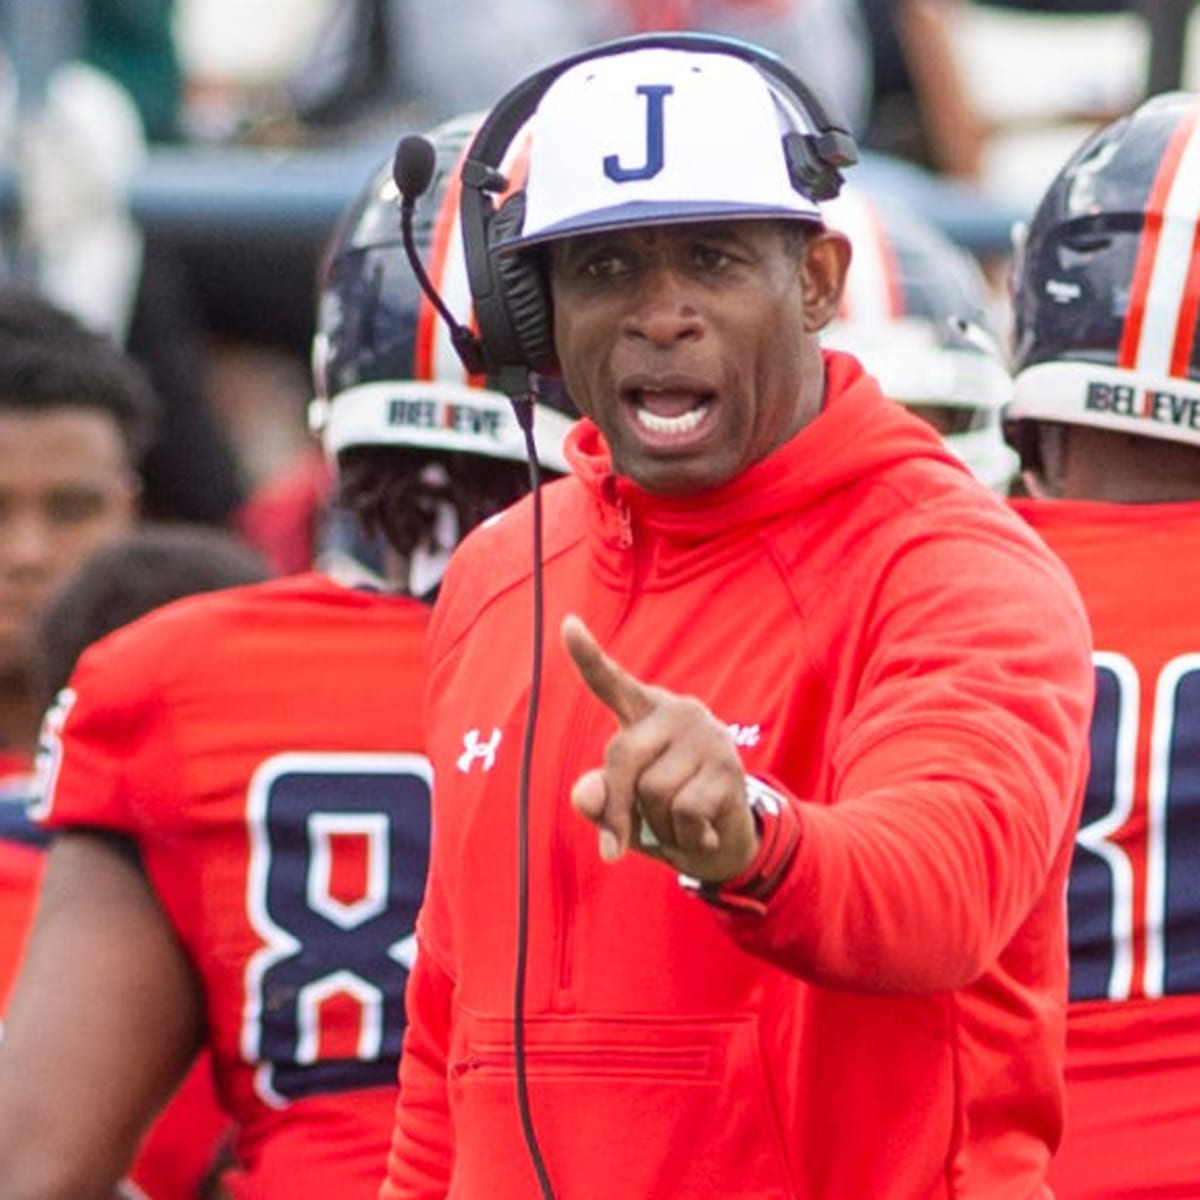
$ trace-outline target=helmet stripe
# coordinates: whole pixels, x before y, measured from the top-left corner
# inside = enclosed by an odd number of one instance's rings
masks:
[[[454,313],[457,309],[457,295],[447,295],[447,259],[457,218],[460,188],[459,175],[465,148],[456,161],[443,190],[433,224],[428,260],[425,265],[431,281]],[[440,343],[449,339],[431,300],[421,292],[419,301],[415,337],[414,362],[414,378],[420,380],[440,379],[457,382],[464,378],[461,368],[446,373],[446,360]]]
[[[876,208],[862,193],[844,189],[836,199],[823,205],[822,210],[828,226],[841,232],[849,238],[853,249],[853,262],[839,306],[838,319],[845,321],[886,321],[906,314],[903,293],[893,245]]]
[[[1172,376],[1187,378],[1190,373],[1198,314],[1200,310],[1200,222],[1194,228],[1190,252],[1187,257],[1188,269],[1173,350],[1170,371]]]
[[[435,261],[439,269],[438,283],[443,299],[460,320],[466,319],[473,324],[473,312],[468,284],[463,245],[460,233],[459,206],[461,193],[460,160],[448,185],[435,232]],[[433,341],[433,379],[449,382],[465,382],[469,379],[454,347],[449,327],[439,319],[435,322]]]
[[[1196,285],[1200,281],[1191,267],[1197,234],[1197,214],[1200,210],[1200,138],[1197,134],[1198,107],[1193,107],[1174,129],[1149,194],[1145,223],[1134,269],[1128,311],[1116,365],[1164,377],[1175,371],[1178,359],[1177,348],[1182,339],[1189,348],[1197,316]]]

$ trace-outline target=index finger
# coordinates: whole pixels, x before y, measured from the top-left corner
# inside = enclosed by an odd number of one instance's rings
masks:
[[[655,707],[649,689],[604,652],[582,620],[574,615],[567,615],[562,623],[561,632],[565,646],[589,690],[616,715],[621,725],[626,726],[646,716]]]

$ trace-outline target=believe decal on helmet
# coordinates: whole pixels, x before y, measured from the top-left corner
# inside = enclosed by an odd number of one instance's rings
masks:
[[[1180,92],[1155,96],[1130,114],[1098,130],[1065,165],[1048,190],[1017,252],[1014,272],[1015,390],[1006,414],[1007,434],[1016,445],[1021,442],[1020,424],[1037,419],[1085,425],[1200,445],[1200,245],[1200,97]]]
[[[335,455],[354,446],[403,446],[462,452],[518,462],[525,462],[525,440],[508,398],[493,391],[456,382],[423,380],[405,381],[378,380],[346,388],[324,410],[320,431],[328,454]],[[570,470],[561,447],[573,420],[568,414],[547,407],[538,414],[539,431],[545,443],[544,464],[561,474]]]

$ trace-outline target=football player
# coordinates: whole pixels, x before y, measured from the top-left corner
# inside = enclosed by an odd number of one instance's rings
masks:
[[[1013,281],[1016,380],[1005,429],[1020,454],[1029,498],[1015,506],[1071,567],[1087,605],[1095,633],[1097,694],[1091,737],[1091,770],[1069,883],[1070,973],[1066,1137],[1051,1169],[1051,1183],[1059,1200],[1110,1200],[1200,1195],[1200,1145],[1194,1135],[1200,1063],[1200,719],[1200,358],[1196,317],[1200,306],[1200,98],[1177,93],[1160,95],[1093,135],[1061,169],[1041,201],[1017,255]]]
[[[992,317],[996,306],[981,270],[970,254],[917,214],[889,197],[888,201],[848,184],[837,197],[821,206],[828,222],[851,238],[853,262],[836,320],[827,328],[823,340],[828,347],[853,353],[879,380],[884,393],[922,416],[941,433],[948,447],[991,489],[1006,494],[1017,468],[1016,456],[1002,438],[1001,411],[1011,386],[1007,367],[1000,353]]]
[[[92,552],[53,597],[39,617],[34,632],[31,672],[38,698],[45,707],[65,685],[82,651],[99,638],[158,606],[180,597],[260,581],[269,576],[265,562],[235,535],[199,524],[146,522]],[[199,1058],[143,1141],[122,1188],[135,1200],[196,1200],[223,1154],[231,1122],[218,1103],[206,1053]]]
[[[37,291],[11,284],[0,290],[0,1019],[27,939],[45,864],[44,834],[31,825],[26,814],[39,716],[44,706],[34,678],[34,631],[54,593],[91,553],[130,533],[138,521],[142,460],[156,428],[159,404],[142,373],[107,337],[87,329]],[[134,1167],[155,1177],[152,1200],[180,1200],[202,1170],[224,1121],[202,1079],[191,1077],[153,1128]],[[186,1146],[177,1134],[187,1130]]]
[[[428,849],[430,776],[419,717],[427,604],[447,552],[467,529],[523,493],[527,477],[523,436],[506,398],[468,382],[456,360],[442,354],[400,241],[395,188],[385,168],[374,177],[346,217],[323,264],[315,362],[326,446],[338,465],[342,503],[369,538],[383,534],[378,574],[368,583],[315,572],[177,602],[87,650],[43,726],[44,824],[59,831],[49,864],[43,903],[11,1008],[8,1040],[0,1052],[0,1198],[104,1196],[124,1169],[138,1132],[203,1044],[211,1054],[219,1094],[239,1129],[223,1188],[235,1200],[375,1200],[391,1130],[414,916],[423,888]],[[417,240],[450,302],[460,267],[452,170],[472,124],[462,120],[437,131],[437,175],[416,214]],[[535,412],[547,465],[562,470],[560,442],[572,420],[553,394]],[[71,1090],[49,1065],[70,1062]]]
[[[31,628],[46,600],[93,548],[129,530],[137,518],[141,486],[138,469],[158,421],[158,403],[142,373],[107,337],[92,332],[34,291],[10,284],[0,290],[0,742],[6,751],[30,759],[36,745],[40,710],[31,692],[28,669]]]

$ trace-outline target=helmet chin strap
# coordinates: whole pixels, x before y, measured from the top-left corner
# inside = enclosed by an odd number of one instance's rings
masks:
[[[415,547],[407,564],[407,594],[414,597],[425,597],[439,586],[452,552],[460,540],[461,532],[458,512],[449,499],[437,499],[429,533]],[[443,490],[450,488],[450,480],[445,468],[440,463],[430,463],[421,470],[421,480],[432,489]]]
[[[415,597],[427,596],[440,584],[451,554],[459,539],[459,524],[457,512],[451,502],[438,500],[432,535],[417,546],[409,559],[407,593]]]
[[[1067,449],[1067,429],[1061,424],[1039,423],[1037,431],[1038,463],[1032,471],[1026,472],[1026,486],[1036,498],[1048,499],[1063,498]]]

